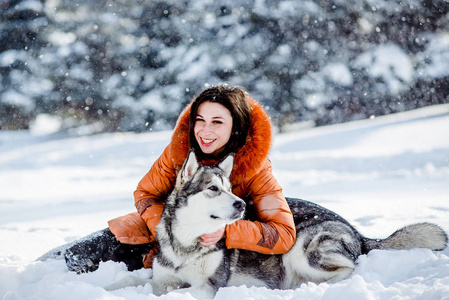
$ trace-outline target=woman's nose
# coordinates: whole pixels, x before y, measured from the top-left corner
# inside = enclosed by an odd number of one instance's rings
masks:
[[[204,124],[202,129],[203,133],[210,133],[212,130],[211,124],[208,124],[206,123]]]

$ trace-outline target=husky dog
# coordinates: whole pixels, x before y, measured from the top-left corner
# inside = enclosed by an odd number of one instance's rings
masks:
[[[282,255],[266,255],[255,252],[237,249],[227,249],[223,241],[208,247],[203,247],[198,243],[202,234],[216,232],[219,228],[243,218],[245,210],[250,211],[245,202],[231,193],[231,185],[228,179],[232,170],[234,157],[230,155],[215,167],[205,167],[198,164],[195,155],[191,152],[178,175],[174,190],[167,200],[161,220],[157,227],[160,251],[154,260],[152,284],[154,293],[160,295],[176,289],[181,292],[188,292],[198,298],[213,298],[219,287],[243,285],[254,286],[263,286],[274,289],[286,289],[298,287],[302,282],[313,282],[336,281],[348,278],[354,269],[356,258],[374,249],[398,249],[427,248],[440,251],[446,247],[448,239],[446,234],[439,226],[428,223],[413,224],[400,229],[385,239],[371,239],[364,237],[344,219],[335,213],[311,202],[287,197],[296,224],[297,240],[289,252]]]

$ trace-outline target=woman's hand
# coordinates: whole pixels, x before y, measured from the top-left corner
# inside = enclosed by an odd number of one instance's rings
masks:
[[[200,235],[201,240],[199,243],[203,246],[210,246],[216,244],[219,240],[223,238],[225,234],[225,227],[224,227],[211,234],[205,234],[201,236]]]

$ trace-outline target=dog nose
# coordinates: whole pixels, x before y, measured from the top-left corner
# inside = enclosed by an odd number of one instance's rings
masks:
[[[243,210],[244,209],[246,205],[244,201],[238,200],[239,201],[235,201],[233,204],[234,207],[239,210]]]

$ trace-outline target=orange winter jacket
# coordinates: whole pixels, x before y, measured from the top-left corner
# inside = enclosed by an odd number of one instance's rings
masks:
[[[235,154],[234,166],[230,177],[233,193],[245,201],[248,205],[248,209],[254,209],[255,221],[239,220],[226,227],[226,247],[231,248],[237,248],[255,251],[266,254],[281,254],[287,252],[294,244],[296,233],[292,213],[282,193],[282,189],[272,173],[268,154],[271,143],[271,124],[268,116],[259,104],[253,100],[249,99],[252,110],[251,123],[246,143]],[[173,189],[177,175],[190,149],[189,140],[189,126],[190,106],[186,107],[179,118],[170,143],[148,172],[139,183],[134,195],[137,212],[110,221],[109,226],[120,242],[128,244],[140,244],[154,241],[157,237],[156,227],[161,217],[166,197]],[[218,161],[202,161],[202,165],[213,165]]]

